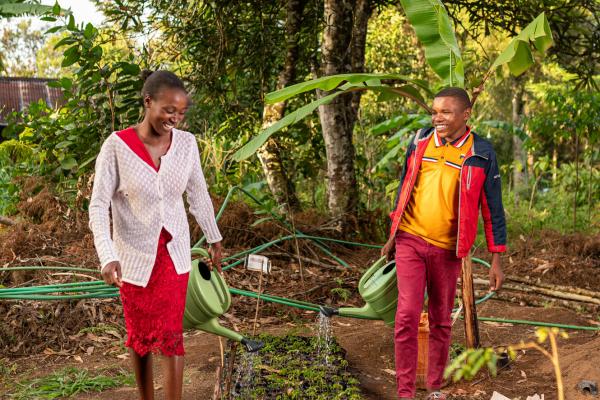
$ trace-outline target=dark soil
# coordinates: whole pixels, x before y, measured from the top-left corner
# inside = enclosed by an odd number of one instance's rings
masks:
[[[13,388],[15,380],[42,376],[66,366],[84,367],[93,370],[113,366],[130,367],[123,343],[124,332],[119,299],[64,302],[6,301],[0,302],[0,393]],[[0,227],[0,268],[27,265],[65,265],[96,268],[97,262],[86,214],[69,211],[47,187],[35,181],[26,182],[16,227]],[[273,263],[273,273],[262,285],[268,293],[323,304],[359,306],[362,302],[355,288],[362,272],[378,258],[378,250],[332,245],[332,251],[350,264],[350,268],[342,268],[307,240],[298,243],[299,253],[312,261],[296,259],[296,242],[290,241],[266,250]],[[563,235],[548,230],[535,238],[520,238],[502,258],[506,273],[530,278],[536,281],[584,288],[597,291],[600,286],[599,236]],[[334,333],[341,347],[345,350],[350,370],[359,380],[364,397],[368,399],[395,399],[393,332],[381,322],[338,318],[333,320]],[[494,379],[482,373],[474,382],[451,385],[447,388],[458,399],[489,399],[494,390],[512,398],[544,393],[547,400],[556,398],[553,375],[546,358],[533,351],[527,351]],[[221,358],[218,337],[200,332],[187,332],[186,339],[185,399],[207,399],[212,395]],[[244,203],[232,202],[220,223],[225,240],[225,254],[233,254],[289,233],[288,229],[272,221],[251,225],[265,215],[257,215]],[[597,367],[600,362],[600,336],[588,332],[572,331],[570,339],[561,341],[560,348],[567,399],[579,399],[575,386],[580,379],[600,380]],[[536,308],[489,300],[479,307],[479,315],[585,325],[598,322],[598,315],[586,316],[560,308]],[[258,331],[281,335],[293,333],[313,334],[315,313],[269,303],[262,305],[256,322]],[[533,338],[534,327],[483,322],[480,327],[483,346],[505,345]],[[94,279],[99,277],[47,272],[0,272],[0,285],[11,287]],[[222,319],[223,324],[247,332],[252,330],[256,300],[235,295],[232,308]],[[303,232],[323,236],[343,237],[329,226],[325,217],[313,212],[295,215],[295,226]],[[239,267],[225,273],[229,286],[258,291],[258,276]],[[98,394],[82,395],[80,399],[137,399],[135,388],[120,388]],[[464,343],[460,320],[453,331],[455,342]],[[89,193],[89,185],[82,185],[78,202]],[[377,238],[377,233],[363,232],[363,238]],[[157,368],[157,388],[160,395],[160,368]],[[200,237],[198,228],[192,223],[196,239]],[[216,210],[222,200],[215,199]]]

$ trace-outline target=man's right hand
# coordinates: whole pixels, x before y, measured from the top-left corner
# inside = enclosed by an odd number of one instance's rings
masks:
[[[388,261],[390,261],[394,259],[395,251],[395,238],[392,236],[386,243],[381,250],[381,257],[385,256]]]
[[[113,285],[118,287],[122,287],[123,283],[121,277],[122,279],[121,267],[119,261],[113,261],[108,264],[102,269],[102,277],[105,283],[109,285]]]

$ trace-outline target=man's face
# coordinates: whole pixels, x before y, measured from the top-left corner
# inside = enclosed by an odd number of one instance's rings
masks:
[[[440,137],[448,141],[452,141],[459,138],[465,131],[466,127],[466,123],[470,115],[471,108],[465,108],[463,103],[459,99],[452,97],[438,97],[434,99],[432,109],[432,123]]]

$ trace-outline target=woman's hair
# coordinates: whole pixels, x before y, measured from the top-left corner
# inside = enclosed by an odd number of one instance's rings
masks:
[[[182,81],[172,72],[163,70],[158,70],[153,72],[148,70],[143,70],[141,73],[141,77],[144,82],[141,94],[144,99],[147,95],[155,99],[157,95],[163,88],[174,89],[179,89],[186,93],[188,93]]]

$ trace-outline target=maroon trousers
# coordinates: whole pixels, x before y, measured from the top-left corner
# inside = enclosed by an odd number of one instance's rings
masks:
[[[451,313],[454,302],[457,280],[461,270],[461,260],[455,256],[455,252],[437,247],[416,236],[399,230],[396,236],[396,254],[395,258],[398,284],[398,305],[395,320],[395,359],[398,397],[414,397],[416,389],[415,385],[417,361],[417,338],[419,321],[423,306],[425,289],[428,293],[429,341],[429,352],[427,382],[428,389],[439,389],[443,381],[443,373],[447,362],[451,335]]]

